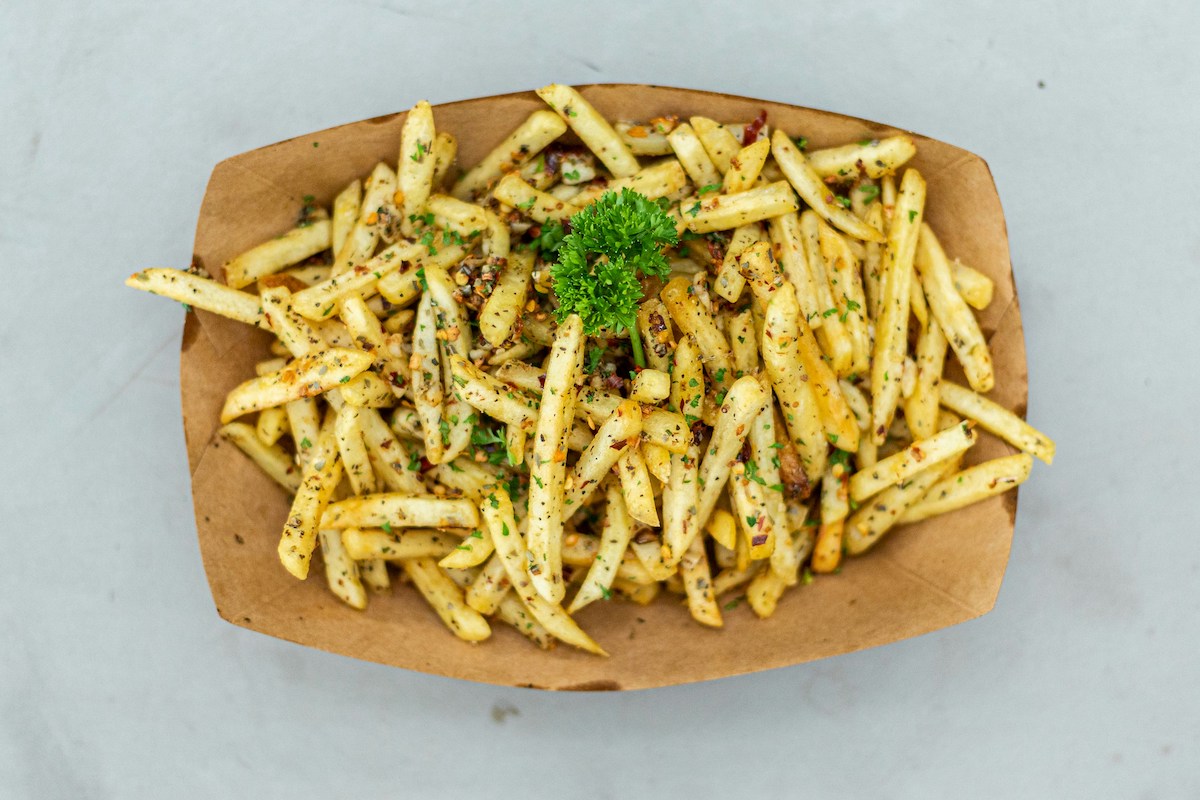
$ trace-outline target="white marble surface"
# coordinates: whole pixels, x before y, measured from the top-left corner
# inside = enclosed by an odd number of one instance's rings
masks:
[[[0,413],[6,457],[0,460],[3,560],[0,581],[0,796],[18,798],[506,796],[629,797],[1200,797],[1199,542],[1196,520],[1200,232],[1196,210],[1200,16],[1195,3],[935,3],[764,3],[757,19],[734,13],[734,4],[609,2],[592,15],[565,3],[237,2],[5,0],[0,6]],[[899,645],[765,674],[673,689],[616,695],[554,695],[468,684],[351,661],[240,630],[218,619],[205,586],[194,533],[178,407],[179,307],[124,289],[120,281],[137,266],[186,264],[205,180],[217,160],[285,137],[410,106],[536,86],[548,82],[642,81],[714,89],[821,107],[906,126],[976,151],[989,160],[1005,206],[1028,340],[1032,422],[1058,438],[1059,460],[1024,488],[1010,568],[995,611],[979,620]]]

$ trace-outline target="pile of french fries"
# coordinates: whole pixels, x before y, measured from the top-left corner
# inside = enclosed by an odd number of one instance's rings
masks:
[[[280,562],[298,579],[306,579],[318,548],[328,586],[345,604],[364,610],[369,591],[389,591],[394,566],[462,640],[483,641],[500,620],[546,649],[558,639],[592,653],[605,653],[571,616],[587,605],[618,596],[644,605],[664,593],[682,598],[695,621],[721,627],[723,612],[744,599],[760,618],[771,615],[784,591],[840,569],[843,554],[861,555],[895,527],[959,509],[1022,484],[1035,456],[1050,464],[1055,443],[985,395],[995,384],[991,354],[973,312],[991,303],[992,281],[946,254],[923,217],[927,188],[918,170],[904,167],[917,152],[912,137],[901,135],[817,150],[758,119],[724,124],[702,117],[609,123],[570,86],[550,85],[537,92],[546,102],[480,162],[456,178],[456,138],[436,128],[430,104],[418,103],[404,121],[397,160],[348,185],[325,210],[307,198],[300,224],[227,262],[223,284],[194,270],[146,269],[127,284],[273,332],[272,356],[224,402],[221,432],[294,497],[278,543]],[[648,364],[632,370],[624,336],[586,337],[576,315],[557,321],[545,234],[606,193],[627,187],[659,202],[678,223],[669,279],[647,279],[637,318]],[[983,430],[1012,444],[1020,454],[963,466]],[[965,387],[943,377],[948,348],[963,369]]]

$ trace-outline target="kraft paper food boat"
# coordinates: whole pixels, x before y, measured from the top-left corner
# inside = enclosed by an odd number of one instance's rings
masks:
[[[181,354],[182,406],[198,533],[205,568],[219,615],[236,625],[327,651],[424,672],[496,684],[563,690],[627,690],[694,682],[796,664],[902,640],[981,616],[994,606],[1009,555],[1017,503],[1015,491],[943,517],[893,531],[868,555],[846,560],[841,573],[785,593],[773,618],[758,621],[746,604],[725,613],[725,629],[712,631],[693,622],[684,606],[665,593],[648,608],[628,602],[595,603],[578,614],[578,621],[612,656],[601,659],[562,645],[550,652],[539,650],[506,625],[494,625],[492,639],[474,646],[452,636],[413,588],[396,582],[390,595],[371,595],[368,611],[358,612],[340,603],[327,589],[320,568],[301,583],[280,566],[275,550],[290,502],[283,491],[215,431],[226,391],[253,374],[253,363],[267,356],[269,334],[202,312],[186,315]],[[230,158],[215,167],[203,201],[195,242],[195,261],[218,277],[228,258],[291,227],[305,194],[325,205],[353,178],[365,176],[378,160],[395,161],[404,114],[395,114],[313,133]],[[991,174],[982,158],[948,144],[916,135],[918,154],[912,163],[928,179],[927,219],[949,253],[995,280],[994,301],[979,317],[994,354],[997,381],[991,398],[1023,416],[1028,392],[1022,325],[1011,270],[1004,217]],[[723,121],[749,121],[766,108],[770,124],[821,147],[897,132],[888,126],[821,111],[729,95],[642,85],[598,85],[581,88],[583,95],[609,119],[645,120],[662,114],[701,115]],[[435,106],[436,126],[458,136],[460,165],[472,165],[542,103],[531,91]],[[1017,452],[993,437],[983,436],[971,455],[971,463]]]

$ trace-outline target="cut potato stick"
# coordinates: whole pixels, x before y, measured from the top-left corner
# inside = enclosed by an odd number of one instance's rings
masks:
[[[817,337],[832,369],[839,377],[852,373],[854,357],[854,344],[845,327],[846,313],[845,302],[839,304],[832,293],[831,282],[838,280],[827,267],[826,261],[820,245],[820,227],[823,221],[811,209],[800,216],[800,227],[809,269],[816,288],[819,313],[817,317],[805,316],[805,321]],[[818,317],[822,322],[818,328],[812,325]]]
[[[809,207],[836,228],[858,239],[865,241],[882,241],[883,235],[840,204],[833,192],[815,172],[792,140],[782,130],[776,130],[772,135],[772,155],[790,184]]]
[[[939,405],[940,384],[943,371],[947,342],[937,319],[929,319],[918,335],[915,349],[917,373],[912,393],[903,402],[905,419],[915,439],[924,439],[936,433]]]
[[[496,612],[506,596],[513,596],[509,591],[512,585],[499,554],[494,554],[486,563],[465,593],[465,599],[468,605],[482,614],[490,615]],[[484,531],[490,536],[490,532]]]
[[[867,302],[865,310],[870,321],[877,324],[882,300],[882,276],[883,246],[878,242],[867,242],[864,247],[865,252],[862,266],[862,281]],[[866,217],[867,223],[882,230],[884,225],[882,203],[871,205]]]
[[[664,156],[673,154],[672,148],[667,138],[667,134],[672,128],[665,124],[643,124],[619,121],[613,124],[614,129],[634,156]]]
[[[127,286],[178,301],[187,308],[197,308],[260,328],[268,327],[257,297],[226,286],[210,279],[181,270],[165,268],[149,268],[133,274],[124,282]]]
[[[280,438],[288,433],[286,409],[279,407],[264,409],[259,415],[255,428],[258,437],[265,445],[274,445]]]
[[[922,222],[914,263],[934,316],[963,368],[969,384],[974,391],[983,393],[991,390],[994,385],[994,368],[987,342],[972,312],[956,289],[950,264],[931,228]]]
[[[730,348],[707,305],[701,302],[694,292],[692,285],[686,278],[678,277],[669,282],[660,292],[660,296],[673,320],[684,333],[695,337],[700,352],[705,354],[704,366],[718,389],[728,389],[732,382],[734,373]]]
[[[539,96],[557,113],[615,177],[622,178],[635,174],[640,168],[637,160],[611,126],[574,88],[560,84],[551,84],[535,91]]]
[[[464,260],[467,254],[466,250],[457,244],[441,245],[432,250],[424,246],[414,247],[407,242],[402,241],[388,247],[363,266],[370,271],[375,265],[398,259],[402,262],[399,268],[382,276],[373,288],[394,307],[402,307],[417,301],[422,292],[421,269],[432,264],[448,270]]]
[[[1015,414],[996,403],[944,378],[939,387],[939,399],[942,406],[968,419],[973,420],[985,429],[1023,451],[1040,459],[1048,464],[1052,464],[1055,453],[1055,442],[1027,423]]]
[[[723,621],[713,588],[711,572],[702,537],[695,537],[679,564],[679,575],[683,581],[690,615],[698,622],[710,627],[723,627]]]
[[[671,362],[671,356],[675,343],[668,312],[659,298],[649,297],[641,303],[638,314],[638,323],[643,343],[644,351],[649,367],[661,371],[667,371]]]
[[[526,182],[517,173],[510,173],[502,178],[493,191],[493,196],[500,202],[518,209],[524,214],[540,223],[545,223],[553,220],[563,222],[567,220],[578,211],[578,207],[537,189]]]
[[[672,455],[670,479],[663,489],[662,504],[662,559],[669,567],[677,564],[699,531],[705,527],[696,520],[699,491],[698,475],[700,447],[690,439],[686,451]],[[697,419],[704,395],[704,381],[698,347],[693,337],[685,335],[680,341],[674,354],[670,403],[672,408]]]
[[[849,502],[847,481],[848,475],[844,465],[840,463],[834,463],[828,467],[823,479],[820,503],[820,525],[814,546],[811,564],[813,572],[822,573],[830,573],[836,570],[841,560],[844,521],[849,512]]]
[[[436,336],[441,356],[441,375],[444,388],[443,417],[449,429],[439,423],[439,432],[445,449],[436,463],[452,460],[469,446],[473,427],[471,410],[468,404],[453,395],[454,382],[450,360],[456,356],[466,356],[472,349],[471,327],[461,305],[454,294],[455,286],[445,269],[435,265],[425,267],[425,277],[433,303],[433,311],[437,329]]]
[[[338,450],[342,460],[345,473],[355,494],[368,494],[376,491],[377,483],[359,423],[359,410],[348,403],[337,414],[335,433]]]
[[[718,171],[691,125],[687,123],[681,123],[667,135],[667,139],[676,157],[688,176],[698,189],[710,187],[720,188],[722,181],[722,174]]]
[[[357,564],[347,553],[343,545],[340,531],[321,529],[318,534],[325,570],[326,581],[332,593],[345,603],[355,609],[362,610],[366,608],[367,598]]]
[[[854,502],[861,503],[888,487],[902,482],[921,471],[964,452],[978,440],[971,423],[965,422],[942,431],[929,438],[916,441],[900,451],[879,461],[869,469],[857,472],[849,479],[850,497]]]
[[[713,291],[729,302],[736,302],[742,293],[746,281],[740,270],[739,259],[748,247],[762,240],[762,231],[759,223],[751,223],[735,229],[726,248],[725,256],[713,282]]]
[[[505,266],[491,294],[485,302],[478,319],[481,334],[487,342],[497,347],[504,343],[511,335],[528,295],[529,282],[534,266],[534,254],[532,250],[518,250],[510,252]]]
[[[883,443],[900,398],[901,380],[906,350],[910,301],[910,285],[913,278],[913,263],[925,200],[926,185],[919,173],[910,167],[903,176],[893,223],[888,226],[887,243],[882,265],[880,310],[876,322],[871,378],[872,396],[872,434],[877,445]]]
[[[821,254],[826,265],[838,321],[842,326],[851,343],[852,355],[848,369],[853,373],[864,374],[869,372],[869,364],[872,352],[866,312],[866,300],[861,279],[858,260],[852,252],[845,238],[824,222],[819,222],[818,231]]]
[[[774,296],[768,307],[762,335],[761,350],[767,373],[782,411],[789,440],[800,457],[809,484],[814,486],[824,470],[827,454],[827,448],[821,410],[813,387],[797,346],[802,322],[794,287],[786,283]]]
[[[492,634],[488,623],[480,614],[465,603],[462,591],[437,565],[432,558],[418,558],[401,561],[402,568],[413,584],[450,630],[457,636],[466,641],[484,641]]]
[[[375,474],[389,490],[404,494],[416,495],[426,492],[419,475],[420,458],[408,444],[400,440],[375,409],[358,409],[358,423],[367,446]]]
[[[1022,484],[1028,477],[1031,471],[1033,460],[1029,454],[1021,453],[987,461],[950,475],[932,486],[920,500],[908,508],[899,519],[899,523],[912,523],[953,511],[1006,492]]]
[[[434,227],[449,231],[462,237],[471,238],[480,234],[487,225],[486,212],[481,206],[442,194],[430,194],[425,205],[426,212],[434,215]]]
[[[951,264],[954,286],[966,303],[976,309],[985,309],[991,302],[994,290],[994,284],[992,280],[982,273],[956,260]]]
[[[739,152],[741,146],[738,139],[724,126],[708,118],[696,116],[690,119],[691,125],[703,144],[707,153],[718,170],[723,175],[729,171],[733,156]]]
[[[770,142],[764,138],[744,147],[731,159],[729,169],[724,175],[723,190],[727,195],[745,191],[755,185],[758,180],[770,152]]]
[[[652,165],[627,178],[617,179],[602,185],[593,185],[583,190],[571,198],[571,204],[577,208],[582,208],[594,202],[608,192],[619,192],[627,188],[637,192],[652,200],[679,194],[687,185],[687,175],[679,162],[673,159],[668,159],[656,164]]]
[[[571,474],[563,501],[565,514],[569,515],[586,505],[603,480],[633,440],[634,448],[642,426],[642,417],[639,405],[632,401],[624,401],[604,422],[596,432],[595,436],[576,462]]]
[[[284,407],[288,416],[288,423],[296,450],[296,462],[302,467],[306,466],[318,440],[321,420],[315,398],[309,397],[287,403]]]
[[[313,551],[316,547],[323,514],[343,474],[334,434],[335,417],[329,413],[322,424],[316,449],[310,462],[305,468],[301,484],[294,498],[286,520],[277,550],[281,563],[295,577],[302,580],[307,579]]]
[[[517,170],[565,132],[568,127],[557,114],[546,110],[538,110],[533,113],[477,164],[464,174],[455,185],[452,194],[459,199],[473,200],[481,196],[504,175]]]
[[[495,611],[497,617],[510,625],[523,635],[529,639],[542,650],[548,650],[553,648],[555,641],[549,632],[532,614],[516,595],[507,592]]]
[[[630,516],[638,522],[657,528],[660,523],[649,473],[640,444],[622,450],[616,466],[616,470]]]
[[[398,527],[477,528],[479,521],[474,503],[464,498],[438,498],[430,496],[414,496],[395,493],[379,493],[350,498],[330,504],[321,519],[322,528],[381,528],[385,526]]]
[[[433,150],[436,133],[432,109],[428,102],[422,100],[407,112],[401,131],[400,147],[397,159],[396,183],[397,205],[401,216],[400,227],[404,234],[411,237],[415,233],[414,217],[422,213],[433,188],[433,179],[436,163]]]
[[[446,443],[440,430],[443,419],[444,383],[442,378],[441,355],[437,337],[437,324],[432,293],[425,292],[420,299],[414,325],[410,366],[412,397],[420,423],[424,441],[426,459],[433,464],[442,464]]]
[[[287,268],[329,248],[331,244],[332,226],[329,218],[317,218],[304,223],[239,255],[224,265],[225,284],[234,289],[240,289],[266,276]]]
[[[799,206],[795,194],[786,181],[779,181],[760,186],[732,195],[718,194],[705,196],[693,201],[687,201],[681,206],[687,226],[694,234],[730,229],[796,211]]]
[[[376,373],[371,371],[364,371],[339,387],[339,395],[347,404],[359,408],[389,408],[395,406],[398,400],[391,385]]]
[[[249,380],[232,390],[227,397],[220,417],[223,424],[247,413],[285,404],[299,398],[316,396],[347,382],[370,366],[371,356],[360,351],[341,348],[332,348],[297,359],[282,370]]]
[[[285,286],[264,288],[260,293],[261,306],[270,325],[278,339],[292,356],[298,358],[324,350],[329,346],[323,334],[308,320],[295,313],[292,304],[292,295]],[[259,373],[260,377],[266,373]]]
[[[746,598],[754,613],[760,618],[768,618],[775,612],[779,599],[789,585],[794,585],[797,581],[793,575],[781,576],[774,568],[762,570],[752,579],[747,587]],[[802,563],[812,548],[812,535],[805,529],[793,533],[791,541],[793,552],[789,561],[798,564]]]
[[[438,562],[441,567],[447,569],[464,569],[476,566],[483,563],[492,555],[494,548],[491,537],[484,534],[482,530],[475,530],[465,537],[455,546],[453,550]]]
[[[577,387],[582,366],[584,339],[579,315],[572,315],[560,323],[547,365],[545,384],[534,434],[529,495],[528,539],[527,546],[531,559],[529,573],[538,594],[551,603],[560,604],[565,590],[562,578],[561,543],[563,528],[563,490],[566,468],[567,441],[573,419]]]
[[[433,154],[435,162],[433,181],[433,186],[435,191],[446,187],[448,178],[457,158],[458,143],[455,136],[447,132],[438,132],[433,142]]]
[[[773,551],[770,558],[769,569],[787,586],[794,586],[799,580],[800,566],[811,551],[815,541],[812,527],[806,525],[809,507],[796,501],[785,502],[784,522],[777,526],[778,533]]]
[[[342,252],[342,246],[346,244],[346,240],[359,218],[359,213],[362,209],[362,181],[356,179],[334,197],[334,211],[330,220],[330,247],[335,255]]]
[[[365,294],[372,290],[373,285],[383,278],[399,269],[403,262],[417,258],[423,249],[419,245],[403,244],[397,248],[393,257],[387,260],[373,259],[368,264],[350,268],[349,272],[331,278],[294,294],[292,298],[293,308],[301,315],[311,320],[322,320],[330,317],[340,300],[351,294]],[[352,246],[352,240],[348,240],[346,247]]]
[[[698,478],[701,488],[696,510],[695,524],[698,529],[704,526],[726,484],[732,464],[748,433],[752,422],[767,406],[770,400],[770,393],[756,377],[746,376],[736,380],[725,397],[708,447],[700,466]]]
[[[606,513],[600,536],[600,547],[567,611],[572,614],[599,599],[608,599],[611,595],[610,590],[618,568],[632,537],[633,521],[626,505],[621,486],[610,482],[606,490]]]
[[[788,213],[772,219],[769,224],[771,249],[765,252],[777,260],[777,267],[773,269],[761,261],[765,256],[756,253],[754,270],[761,276],[766,277],[780,270],[795,288],[801,311],[807,323],[813,328],[821,327],[826,319],[822,313],[832,301],[824,274],[823,266],[819,263],[810,265],[808,254],[810,247],[801,224],[801,216],[795,213]],[[759,285],[764,289],[771,284],[760,280]],[[819,247],[814,251],[819,255]]]
[[[393,213],[393,198],[396,192],[396,175],[387,164],[380,162],[375,167],[365,184],[357,217],[341,246],[336,252],[331,274],[335,277],[346,274],[370,260],[385,229],[395,224]]]
[[[776,535],[775,522],[768,509],[768,489],[747,477],[743,470],[745,465],[738,462],[728,480],[729,493],[736,516],[736,520],[746,542],[746,560],[759,560],[769,557],[775,546]],[[770,409],[766,409],[759,416],[770,414]]]
[[[601,647],[584,632],[558,603],[552,603],[544,599],[534,585],[526,567],[528,555],[517,525],[511,500],[505,491],[498,489],[481,504],[480,509],[496,550],[496,558],[502,564],[513,589],[532,614],[552,635],[569,644],[598,655],[607,655]]]
[[[916,154],[916,147],[911,136],[903,134],[880,139],[876,138],[864,140],[857,143],[812,151],[807,156],[810,167],[822,178],[834,177],[840,180],[850,180],[863,173],[874,180],[886,174],[893,174]]]
[[[953,472],[957,461],[952,458],[927,467],[903,483],[889,487],[854,512],[845,523],[844,536],[845,551],[852,555],[860,555],[876,544],[896,523],[909,507],[915,504],[937,483],[946,475]]]
[[[221,427],[217,433],[232,442],[269,476],[285,489],[294,494],[299,488],[301,481],[301,473],[289,455],[277,444],[265,444],[257,435],[255,429],[245,423],[231,422]]]
[[[367,559],[355,562],[358,568],[360,579],[364,586],[376,593],[382,593],[391,589],[391,583],[386,561],[381,559]]]

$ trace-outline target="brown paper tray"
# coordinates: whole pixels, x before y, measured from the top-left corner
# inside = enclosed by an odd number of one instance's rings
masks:
[[[412,587],[395,585],[391,595],[372,595],[366,612],[353,611],[329,594],[319,567],[306,583],[295,580],[279,564],[275,548],[290,503],[284,493],[232,446],[216,437],[220,407],[227,391],[253,373],[253,364],[266,356],[269,334],[202,312],[187,315],[180,354],[182,407],[198,533],[204,565],[219,615],[236,625],[339,654],[425,672],[489,683],[561,690],[628,690],[685,683],[797,664],[905,639],[980,616],[992,608],[1005,572],[1018,502],[1015,491],[944,517],[896,530],[866,556],[848,560],[841,573],[786,593],[772,619],[758,621],[745,603],[726,613],[724,630],[709,630],[692,621],[683,605],[664,596],[646,608],[626,602],[596,603],[579,613],[578,620],[612,656],[598,659],[563,645],[548,653],[537,649],[504,624],[496,624],[491,640],[474,646],[452,637]],[[203,201],[195,242],[195,261],[217,275],[226,259],[291,226],[305,194],[326,205],[351,178],[366,175],[378,160],[396,160],[403,113],[328,129],[265,147],[223,161],[214,169]],[[1024,342],[1001,205],[986,163],[971,152],[917,135],[916,165],[928,181],[926,217],[949,252],[995,280],[995,298],[980,320],[994,352],[998,386],[990,397],[1023,416],[1027,393]],[[895,133],[889,126],[816,110],[716,93],[638,85],[583,86],[582,94],[610,119],[646,119],[663,114],[702,115],[725,121],[749,120],[765,107],[771,125],[808,138],[813,148]],[[436,124],[458,136],[460,164],[472,165],[542,102],[531,91],[435,106]],[[970,457],[975,461],[1016,452],[1004,443],[985,435]]]

